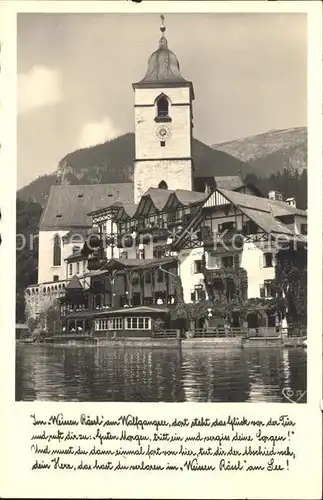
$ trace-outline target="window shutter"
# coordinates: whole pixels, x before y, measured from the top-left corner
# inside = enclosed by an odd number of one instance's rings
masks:
[[[264,266],[264,262],[265,256],[263,253],[259,258],[259,267],[261,270]]]

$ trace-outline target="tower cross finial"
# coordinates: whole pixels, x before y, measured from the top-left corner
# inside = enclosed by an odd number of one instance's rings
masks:
[[[166,28],[164,24],[165,18],[163,14],[162,13],[160,17],[161,19],[161,25],[160,30],[162,33],[163,34],[165,32]]]

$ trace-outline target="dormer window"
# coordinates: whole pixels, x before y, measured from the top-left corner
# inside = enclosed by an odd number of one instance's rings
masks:
[[[168,189],[168,187],[167,183],[163,180],[159,183],[158,188],[161,189]]]
[[[155,121],[160,122],[164,122],[171,121],[171,119],[169,115],[169,101],[167,97],[163,94],[161,94],[156,100],[156,114]]]

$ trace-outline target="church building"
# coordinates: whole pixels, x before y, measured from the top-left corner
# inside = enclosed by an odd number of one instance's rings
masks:
[[[26,316],[38,316],[43,308],[57,300],[61,303],[61,319],[59,329],[67,334],[78,331],[93,337],[150,336],[164,328],[187,328],[178,310],[187,304],[208,303],[208,319],[196,317],[194,328],[202,328],[212,323],[212,305],[222,301],[242,303],[251,298],[275,299],[277,293],[274,286],[277,246],[273,244],[282,234],[288,244],[306,245],[307,213],[296,208],[294,199],[283,202],[279,193],[273,191],[267,198],[254,185],[246,185],[240,176],[215,176],[204,178],[196,176],[192,152],[194,84],[182,76],[177,56],[168,48],[163,15],[158,47],[149,58],[147,72],[141,81],[133,83],[135,127],[134,183],[52,186],[40,223],[38,283],[26,288]],[[249,317],[249,326],[260,332],[275,327],[281,319],[273,308],[262,314]],[[242,320],[238,309],[226,319],[234,326],[241,326]]]

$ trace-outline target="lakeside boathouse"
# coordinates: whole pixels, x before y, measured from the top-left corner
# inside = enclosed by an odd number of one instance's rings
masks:
[[[27,317],[38,317],[47,306],[59,301],[60,318],[55,328],[72,336],[80,332],[99,337],[151,337],[154,332],[170,329],[200,329],[218,326],[249,327],[259,333],[276,334],[277,326],[282,324],[287,312],[279,299],[284,296],[284,289],[278,291],[274,270],[287,248],[289,261],[300,261],[306,269],[307,213],[297,208],[293,197],[283,202],[281,194],[272,190],[266,197],[255,185],[244,183],[240,176],[211,176],[206,170],[202,176],[196,177],[192,156],[193,108],[194,92],[193,83],[183,78],[176,55],[169,49],[163,23],[159,46],[149,59],[147,72],[142,80],[133,84],[134,96],[135,133],[134,182],[104,185],[56,185],[52,187],[40,221],[38,283],[27,288],[25,294]],[[258,305],[252,311],[249,304],[254,301]]]

